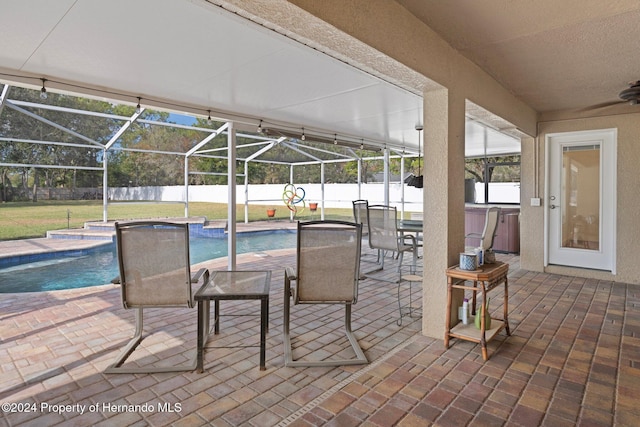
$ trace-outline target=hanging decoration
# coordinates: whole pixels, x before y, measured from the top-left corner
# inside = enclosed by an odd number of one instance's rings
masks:
[[[423,176],[421,173],[421,132],[423,129],[423,125],[416,125],[415,129],[417,130],[419,135],[418,152],[418,177],[411,172],[404,181],[408,186],[413,186],[417,188],[423,188]]]

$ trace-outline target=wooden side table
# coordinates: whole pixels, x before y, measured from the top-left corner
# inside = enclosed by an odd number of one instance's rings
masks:
[[[446,327],[444,340],[445,348],[449,348],[449,341],[451,337],[475,342],[481,344],[483,359],[488,360],[487,345],[503,328],[509,336],[510,334],[508,319],[508,264],[500,262],[486,264],[473,271],[461,270],[458,265],[446,269],[448,287],[446,318]],[[490,329],[486,331],[484,318],[481,322],[481,329],[476,329],[473,319],[467,326],[460,322],[452,327],[451,322],[452,298],[452,289],[470,290],[473,294],[472,313],[475,314],[476,298],[476,292],[482,292],[482,307],[479,313],[483,313],[486,308],[487,293],[502,283],[504,283],[504,301],[503,306],[504,310],[503,319],[492,318]],[[473,286],[466,285],[467,281],[473,282]]]

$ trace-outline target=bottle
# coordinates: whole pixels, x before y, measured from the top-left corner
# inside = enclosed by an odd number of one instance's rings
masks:
[[[468,299],[464,297],[463,301],[462,310],[462,323],[465,325],[469,324],[469,308]]]
[[[484,252],[482,247],[476,247],[478,248],[474,248],[474,252],[476,255],[477,261],[477,265],[480,266],[484,264]]]

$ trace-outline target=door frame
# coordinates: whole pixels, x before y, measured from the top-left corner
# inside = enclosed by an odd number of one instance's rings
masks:
[[[617,214],[617,128],[609,128],[607,129],[598,129],[588,130],[550,133],[545,135],[545,164],[544,207],[544,251],[543,258],[545,267],[549,267],[550,238],[549,234],[550,230],[550,214],[549,207],[551,166],[551,140],[558,137],[575,138],[603,139],[607,144],[607,149],[610,150],[611,158],[601,160],[602,167],[601,174],[608,172],[604,168],[605,162],[611,170],[612,178],[610,186],[606,189],[602,187],[602,191],[609,191],[611,214],[609,220],[611,228],[611,268],[606,270],[600,269],[593,269],[600,271],[609,271],[615,275],[616,269],[617,225],[616,220]],[[563,265],[562,266],[573,268],[587,268],[582,266]],[[600,147],[604,157],[604,143]],[[604,208],[604,201],[601,199],[601,208]]]

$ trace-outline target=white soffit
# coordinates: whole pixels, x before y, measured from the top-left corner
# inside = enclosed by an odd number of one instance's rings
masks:
[[[520,154],[521,150],[521,144],[519,139],[507,135],[484,125],[473,120],[467,119],[465,129],[465,157],[481,157],[485,155],[485,140],[486,142],[486,156],[495,156],[513,154]]]

